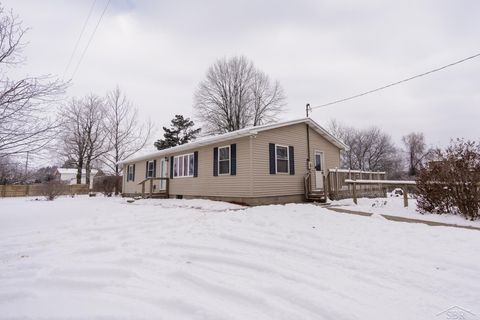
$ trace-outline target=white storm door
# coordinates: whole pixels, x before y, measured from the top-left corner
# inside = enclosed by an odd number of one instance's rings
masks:
[[[322,151],[315,151],[315,189],[318,190],[323,190],[324,188],[324,162],[323,160],[324,156]]]
[[[160,161],[160,177],[162,178],[166,178],[167,176],[167,162],[164,157]],[[164,179],[160,180],[160,190],[166,190],[166,180],[162,180]]]

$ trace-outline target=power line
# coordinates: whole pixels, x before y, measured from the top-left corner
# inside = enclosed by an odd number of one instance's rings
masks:
[[[107,10],[111,0],[108,0],[104,8],[90,37],[83,51],[71,77],[73,79],[86,53],[97,30],[106,11]]]
[[[371,90],[358,94],[345,98],[333,101],[328,103],[313,107],[310,109],[316,109],[336,104],[350,100],[388,88],[408,81],[425,76],[430,74],[453,66],[472,59],[479,57],[480,53],[476,54],[465,58],[443,66],[423,73],[414,76],[392,83],[388,84],[378,88]]]
[[[79,44],[87,25],[94,8],[95,4],[96,4],[96,0],[93,1],[86,19],[84,23],[78,38],[75,44],[74,48],[67,65],[63,73],[62,78],[63,80],[67,72],[73,60],[74,56]]]

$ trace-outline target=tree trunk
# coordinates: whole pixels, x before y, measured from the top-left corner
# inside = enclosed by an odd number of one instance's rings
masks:
[[[119,166],[117,163],[115,166],[115,175],[116,179],[115,184],[115,195],[118,195],[119,193],[119,183],[120,179],[117,177],[121,176],[119,174]]]
[[[86,171],[86,180],[85,178],[86,184],[87,184],[89,189],[90,189],[90,175],[91,169],[90,164],[90,160],[87,160],[85,167]]]
[[[81,158],[78,162],[77,167],[76,182],[77,184],[81,184],[82,171],[83,167],[83,161]]]

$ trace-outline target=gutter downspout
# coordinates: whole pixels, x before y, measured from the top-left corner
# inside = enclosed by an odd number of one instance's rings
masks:
[[[249,140],[250,164],[249,163],[250,169],[249,167],[250,175],[250,196],[253,197],[254,195],[254,182],[253,163],[253,150],[254,146],[253,145],[255,136],[253,134],[249,136]]]
[[[306,129],[307,147],[307,160],[306,158],[307,166],[307,171],[311,170],[310,169],[310,136],[309,131],[310,131],[308,123],[306,125]]]
[[[310,129],[308,123],[306,123],[306,129],[307,147],[307,157],[306,162],[307,170],[307,174],[310,174],[310,132],[309,134]],[[309,191],[311,188],[311,176],[310,178],[309,185],[307,185],[307,189],[308,187],[305,197],[307,201],[309,197],[308,196]]]

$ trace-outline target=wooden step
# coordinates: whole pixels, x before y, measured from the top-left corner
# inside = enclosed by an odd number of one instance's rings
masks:
[[[326,196],[324,192],[322,191],[314,191],[310,193],[309,193],[308,197],[308,201],[317,202],[326,202]]]
[[[168,198],[168,196],[164,193],[159,193],[157,194],[152,194],[152,196],[148,195],[150,194],[145,195],[144,199],[161,199]]]

